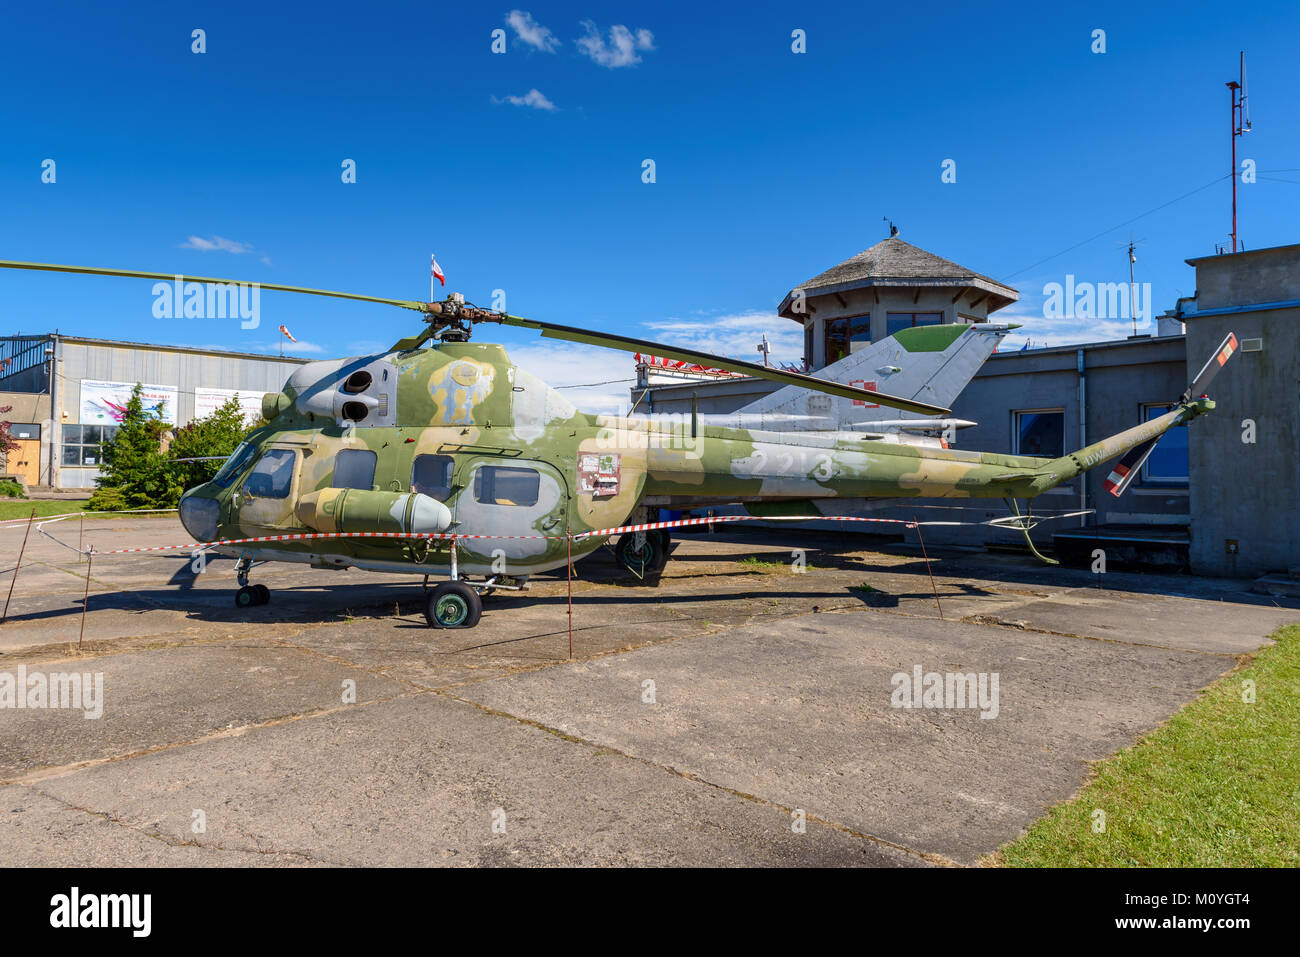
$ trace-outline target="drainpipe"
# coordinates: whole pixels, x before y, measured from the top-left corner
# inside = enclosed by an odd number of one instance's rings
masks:
[[[49,443],[50,454],[49,475],[49,484],[52,490],[60,487],[60,470],[62,454],[62,424],[60,365],[62,350],[61,340],[56,334],[53,338],[54,350],[50,360],[51,421]]]
[[[1087,433],[1087,397],[1085,359],[1084,348],[1078,348],[1076,355],[1078,383],[1079,429],[1079,448],[1083,448],[1088,444]],[[1081,472],[1080,476],[1079,507],[1081,511],[1086,510],[1088,506],[1088,478],[1086,472]],[[1082,514],[1079,518],[1081,528],[1087,527],[1087,516]]]

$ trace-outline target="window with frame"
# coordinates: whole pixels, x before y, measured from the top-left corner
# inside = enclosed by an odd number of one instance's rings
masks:
[[[888,312],[886,318],[886,335],[891,335],[903,329],[917,326],[934,325],[942,324],[944,315],[940,312]]]
[[[287,497],[291,488],[296,454],[292,449],[273,449],[266,451],[249,474],[242,487],[245,493],[254,497],[282,499]]]
[[[1189,440],[1187,423],[1165,431],[1143,465],[1141,478],[1143,482],[1188,484],[1189,480]],[[1176,407],[1172,404],[1155,403],[1143,405],[1143,421],[1147,422],[1171,411]]]
[[[331,487],[367,490],[372,489],[377,460],[377,453],[371,450],[359,449],[343,449],[336,456]]]
[[[62,466],[101,466],[103,462],[103,446],[114,438],[118,430],[119,426],[89,425],[62,425]]]
[[[870,325],[871,319],[870,314],[861,316],[829,319],[825,322],[826,336],[826,364],[830,364],[850,354],[854,343],[870,343],[871,339]]]
[[[413,463],[410,489],[415,492],[427,495],[442,502],[450,492],[452,486],[454,469],[454,460],[449,455],[423,454],[415,456]]]
[[[536,470],[529,468],[490,466],[480,466],[474,473],[473,492],[475,500],[482,504],[530,506],[537,504],[540,488],[540,475]]]
[[[256,453],[256,447],[246,442],[242,442],[221,467],[212,481],[220,487],[225,488],[229,487],[238,476],[250,463]]]
[[[1061,457],[1064,453],[1064,410],[1015,411],[1014,418],[1016,447],[1015,454],[1053,458]]]

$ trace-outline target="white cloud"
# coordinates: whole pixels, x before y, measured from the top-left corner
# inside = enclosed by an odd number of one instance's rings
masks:
[[[252,252],[254,248],[251,244],[214,235],[207,238],[191,235],[185,243],[180,244],[179,248],[187,248],[202,251],[221,251],[236,254],[243,254]]]
[[[653,332],[650,338],[723,356],[757,362],[762,362],[762,354],[756,350],[765,332],[770,346],[769,361],[774,365],[784,363],[800,365],[803,354],[803,329],[799,323],[768,312],[755,311],[745,313],[689,319],[674,318],[646,323]]]
[[[540,378],[580,410],[587,413],[622,414],[630,408],[630,391],[635,383],[635,365],[632,355],[595,346],[576,344],[545,344],[513,346],[508,349],[511,360],[517,365]],[[576,385],[585,385],[587,388],[571,388]]]
[[[513,29],[518,40],[527,45],[544,52],[553,52],[560,44],[549,29],[537,23],[529,12],[518,10],[512,10],[507,14],[505,22]]]
[[[511,361],[542,379],[585,413],[626,414],[631,406],[631,391],[635,384],[635,360],[631,354],[590,345],[542,343],[509,347]],[[799,364],[803,348],[802,328],[798,323],[767,312],[754,312],[710,316],[697,320],[669,319],[645,323],[641,335],[651,340],[712,353],[719,356],[762,362],[756,346],[765,332],[772,347],[769,361]]]
[[[327,352],[323,346],[309,341],[301,340],[292,343],[286,339],[283,342],[283,350],[286,355],[295,353],[318,354]],[[280,350],[280,341],[253,341],[242,344],[238,347],[242,350],[272,354],[277,354]],[[219,348],[232,348],[227,345]]]
[[[622,24],[610,27],[608,44],[602,36],[599,28],[593,21],[585,20],[581,24],[586,34],[576,40],[577,47],[597,64],[610,68],[634,65],[642,61],[639,52],[654,50],[652,33],[646,29],[631,30]]]
[[[503,98],[492,97],[493,103],[509,103],[516,106],[523,106],[546,111],[554,111],[558,109],[553,102],[535,88],[529,90],[527,94],[520,96],[510,95]]]
[[[1036,305],[1031,302],[1021,302],[993,313],[989,318],[990,323],[1018,323],[1021,327],[1008,335],[998,347],[999,352],[1017,351],[1029,340],[1032,348],[1085,344],[1124,339],[1134,333],[1133,322],[1128,317],[1110,319],[1088,318],[1045,318],[1041,301]],[[1157,330],[1156,320],[1139,319],[1136,333],[1155,335]]]

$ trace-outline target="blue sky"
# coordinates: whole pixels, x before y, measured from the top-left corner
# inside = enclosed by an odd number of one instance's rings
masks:
[[[514,314],[693,344],[750,359],[765,328],[785,360],[802,351],[792,322],[770,318],[789,288],[887,236],[889,216],[911,242],[1018,287],[1023,300],[999,315],[1021,321],[1035,342],[1084,341],[1124,334],[1126,324],[1044,320],[1043,289],[1048,282],[1128,280],[1123,240],[1139,238],[1137,280],[1150,282],[1157,314],[1195,287],[1184,258],[1212,253],[1230,231],[1228,92],[1240,49],[1247,50],[1254,130],[1240,140],[1240,156],[1256,160],[1259,182],[1240,185],[1240,234],[1248,249],[1300,241],[1300,93],[1295,65],[1300,9],[1294,2],[1018,4],[535,4],[408,4],[10,4],[1,16],[0,258],[151,269],[414,298],[427,296],[429,252],[437,253],[451,288],[484,305],[499,287]],[[418,325],[418,317],[394,309],[264,293],[258,330],[219,319],[154,320],[148,282],[5,272],[0,278],[5,333],[47,331],[274,352],[276,325],[287,323],[307,355],[341,355],[385,347]],[[558,385],[632,376],[630,357],[542,342],[530,333],[492,329],[514,357]],[[621,384],[572,394],[585,408],[608,406],[627,393]],[[193,29],[206,30],[207,53],[191,53]],[[492,30],[506,30],[507,53],[492,54]],[[341,182],[342,160],[356,160],[357,183]],[[806,30],[807,53],[792,53],[792,30]],[[42,160],[56,160],[56,183],[41,183]],[[956,161],[957,182],[940,182],[943,160]],[[1106,31],[1106,53],[1092,53],[1094,29]],[[643,160],[655,160],[656,183],[642,183]],[[1119,224],[1209,184],[1128,226]]]

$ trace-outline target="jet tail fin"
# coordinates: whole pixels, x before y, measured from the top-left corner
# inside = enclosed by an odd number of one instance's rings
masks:
[[[820,377],[949,408],[1002,338],[1016,326],[1008,324],[977,323],[910,327],[858,350],[819,371]],[[771,418],[773,427],[799,431],[846,430],[876,421],[890,421],[888,428],[897,428],[896,419],[916,418],[920,427],[924,418],[858,400],[816,394],[792,385],[779,389],[737,411],[747,428]]]

